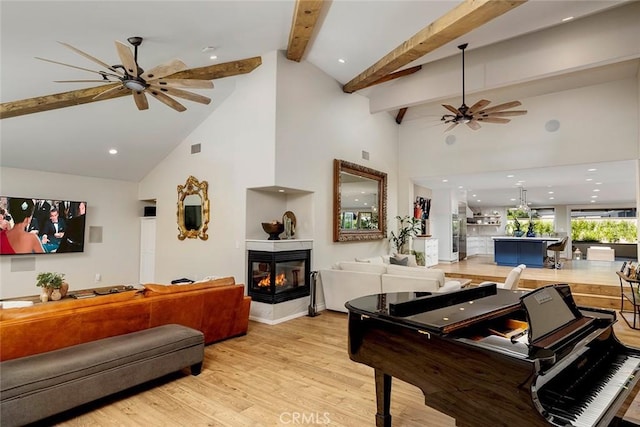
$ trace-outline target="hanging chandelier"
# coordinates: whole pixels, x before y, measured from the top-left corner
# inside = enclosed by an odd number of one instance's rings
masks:
[[[520,190],[520,197],[518,205],[515,207],[519,210],[526,212],[530,212],[530,208],[527,202],[527,198],[526,196],[527,190],[525,190],[521,185]]]

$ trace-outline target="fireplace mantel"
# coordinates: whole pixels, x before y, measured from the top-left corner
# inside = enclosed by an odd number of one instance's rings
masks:
[[[278,252],[282,251],[305,250],[313,249],[313,239],[300,239],[278,240],[262,240],[248,239],[246,242],[246,249],[255,251]]]

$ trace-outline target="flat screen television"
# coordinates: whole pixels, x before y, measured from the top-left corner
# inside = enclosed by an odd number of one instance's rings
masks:
[[[42,199],[7,196],[0,196],[0,255],[13,255],[43,253],[48,254],[59,253],[84,252],[86,214],[87,202],[81,201]]]

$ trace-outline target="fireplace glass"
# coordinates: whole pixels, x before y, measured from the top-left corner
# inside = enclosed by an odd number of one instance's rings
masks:
[[[274,304],[311,295],[310,294],[310,250],[283,251],[278,252],[253,251],[249,250],[248,269],[249,285],[248,294],[255,301]]]

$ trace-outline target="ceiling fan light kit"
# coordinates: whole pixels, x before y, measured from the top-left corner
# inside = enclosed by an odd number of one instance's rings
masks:
[[[212,82],[203,80],[186,78],[164,80],[164,78],[178,72],[189,71],[184,63],[179,60],[174,60],[153,68],[147,72],[138,64],[138,48],[142,43],[143,37],[134,36],[127,39],[134,48],[133,53],[130,47],[119,41],[115,42],[116,49],[122,64],[110,65],[66,43],[60,42],[61,44],[93,62],[105,68],[110,71],[96,71],[42,58],[35,58],[45,61],[99,74],[103,80],[79,80],[57,81],[61,83],[90,82],[97,82],[111,85],[91,99],[100,100],[125,89],[131,91],[136,105],[139,110],[144,110],[148,109],[147,93],[171,108],[180,112],[185,111],[186,107],[168,95],[207,105],[211,102],[210,98],[178,88],[189,88],[210,89],[214,87]],[[113,86],[114,82],[121,85]]]
[[[468,43],[457,46],[462,52],[462,105],[458,108],[448,105],[443,104],[443,107],[454,114],[446,114],[442,116],[441,121],[451,125],[445,129],[445,132],[453,129],[459,124],[465,124],[473,130],[477,130],[481,128],[480,122],[489,123],[497,123],[502,124],[510,122],[506,117],[522,115],[526,114],[527,110],[519,110],[503,111],[521,105],[520,101],[514,101],[487,108],[491,101],[483,99],[478,101],[470,107],[466,106],[465,93],[465,58],[464,53]]]

